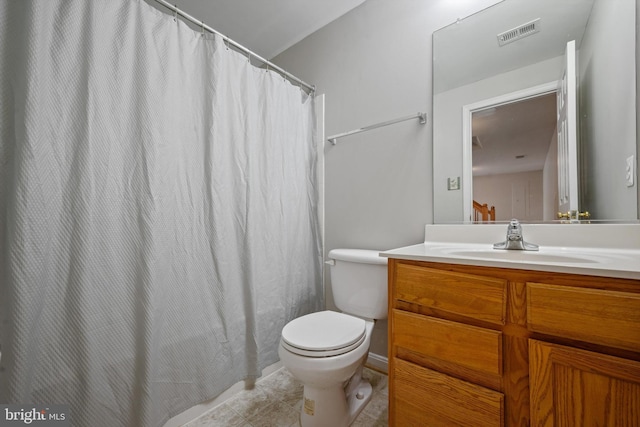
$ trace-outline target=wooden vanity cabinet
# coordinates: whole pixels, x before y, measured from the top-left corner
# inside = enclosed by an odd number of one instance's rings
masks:
[[[389,426],[414,426],[640,426],[640,281],[568,274],[389,259]]]

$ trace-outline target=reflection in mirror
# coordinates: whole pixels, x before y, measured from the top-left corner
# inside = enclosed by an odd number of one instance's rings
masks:
[[[482,102],[537,87],[556,84],[562,78],[565,46],[574,39],[577,52],[577,75],[578,103],[577,126],[580,174],[577,184],[580,190],[580,210],[592,212],[592,220],[638,220],[636,111],[636,0],[506,0],[433,33],[434,115],[434,223],[473,221],[470,209],[472,199],[496,207],[496,220],[518,217],[528,221],[540,222],[555,219],[558,203],[557,171],[550,166],[557,150],[558,128],[548,115],[543,126],[534,124],[535,113],[528,109],[518,119],[498,120],[508,107],[524,109],[527,104],[519,105],[511,100],[503,106],[497,105],[478,107]],[[546,143],[545,166],[536,166],[536,178],[509,176],[505,168],[512,167],[511,160],[525,164],[543,155],[523,150],[522,141],[541,140],[542,152]],[[500,46],[499,33],[536,21],[527,36]],[[464,171],[463,164],[466,150],[473,158],[473,175]],[[548,104],[555,109],[555,94],[530,100]],[[449,189],[448,182],[458,177],[462,178],[462,190]],[[626,162],[632,161],[631,181],[627,177]],[[464,124],[465,107],[471,118]],[[513,146],[497,144],[508,139]],[[483,147],[472,149],[472,140]]]
[[[495,212],[493,221],[508,221],[514,217],[526,221],[534,221],[553,220],[558,210],[557,195],[558,191],[557,172],[557,158],[555,146],[556,120],[556,93],[548,93],[543,95],[490,107],[472,112],[471,134],[472,138],[472,199],[481,206],[485,204]]]

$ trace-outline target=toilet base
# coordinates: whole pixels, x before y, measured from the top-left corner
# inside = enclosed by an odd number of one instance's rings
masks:
[[[305,385],[301,411],[300,421],[301,427],[324,427],[329,426],[342,427],[346,427],[350,425],[360,413],[371,399],[373,390],[369,382],[360,378],[358,374],[356,385],[349,385],[346,390],[352,390],[348,397],[345,393],[345,387],[338,385],[334,387],[324,388],[315,388],[312,386]]]

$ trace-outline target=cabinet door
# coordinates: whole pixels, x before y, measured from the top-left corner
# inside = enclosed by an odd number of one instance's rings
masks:
[[[627,427],[640,425],[640,362],[633,361],[564,346],[529,340],[530,364],[531,426],[560,427],[580,426],[585,427],[608,426]]]

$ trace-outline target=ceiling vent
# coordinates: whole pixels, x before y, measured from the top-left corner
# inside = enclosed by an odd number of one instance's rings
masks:
[[[540,18],[529,22],[512,29],[504,32],[497,35],[497,38],[499,46],[503,46],[521,39],[536,33],[540,31]]]

